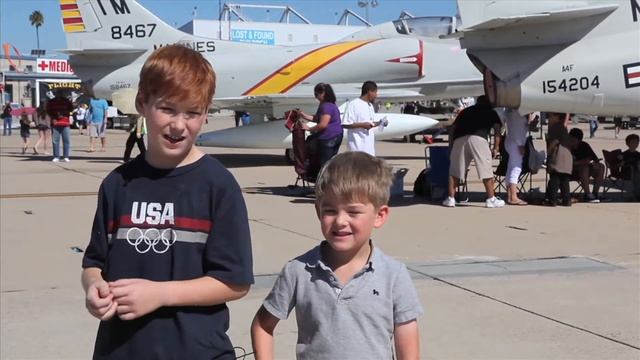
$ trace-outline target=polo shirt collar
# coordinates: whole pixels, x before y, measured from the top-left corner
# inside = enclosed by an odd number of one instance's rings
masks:
[[[326,271],[332,271],[329,266],[325,264],[322,260],[321,248],[325,246],[329,246],[328,242],[324,239],[319,246],[317,246],[312,250],[311,255],[306,262],[306,266],[310,268],[318,268],[322,269]],[[372,239],[370,239],[369,244],[372,249],[369,259],[364,268],[368,271],[370,270],[373,271],[380,260],[380,252],[375,246]]]

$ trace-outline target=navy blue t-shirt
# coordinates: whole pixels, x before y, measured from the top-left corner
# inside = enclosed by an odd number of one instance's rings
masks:
[[[101,184],[90,242],[85,252],[82,267],[99,267],[106,281],[130,278],[140,278],[156,281],[186,280],[209,276],[229,284],[253,284],[251,244],[246,207],[240,188],[230,172],[216,160],[209,156],[204,156],[192,164],[168,170],[154,168],[140,156],[133,161],[119,167],[109,174]],[[94,359],[235,359],[233,347],[226,333],[229,325],[229,311],[225,304],[215,306],[165,307],[132,321],[124,321],[115,316],[110,320],[100,322],[94,352]]]

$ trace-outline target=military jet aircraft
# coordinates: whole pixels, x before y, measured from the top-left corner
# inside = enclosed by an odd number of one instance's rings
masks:
[[[481,91],[481,75],[469,61],[455,40],[428,39],[401,33],[396,36],[368,36],[327,44],[283,47],[218,40],[200,37],[185,33],[169,26],[134,0],[60,0],[63,24],[67,40],[66,52],[77,76],[100,97],[111,99],[118,108],[134,111],[133,102],[141,66],[152,51],[167,44],[179,43],[199,51],[212,63],[217,74],[218,87],[212,105],[217,108],[249,111],[254,119],[277,118],[295,106],[312,113],[317,104],[312,89],[319,82],[332,83],[339,102],[355,98],[363,81],[372,80],[379,83],[379,97],[386,101],[423,99],[425,95],[438,96],[458,96],[475,95]],[[389,115],[390,126],[385,131],[387,136],[403,130],[407,134],[418,132],[432,126],[435,121],[422,117],[407,122],[407,116]],[[256,136],[265,136],[266,132],[254,131],[248,128],[236,130],[247,135],[246,143],[283,144],[280,136],[262,141],[254,141]],[[203,140],[202,144],[215,146],[217,142]]]
[[[459,12],[465,27],[449,37],[457,37],[472,61],[483,74],[485,91],[496,106],[519,108],[521,113],[537,110],[602,115],[640,115],[640,0],[529,1],[487,0],[458,0]]]
[[[181,43],[202,52],[213,64],[221,84],[216,93],[214,105],[223,108],[243,109],[254,113],[279,114],[304,100],[315,107],[312,89],[317,82],[331,83],[341,100],[358,96],[361,83],[365,80],[373,80],[380,84],[380,95],[387,99],[417,99],[429,95],[433,97],[458,96],[451,85],[461,85],[462,95],[474,95],[478,93],[481,76],[469,62],[456,41],[423,38],[415,36],[404,36],[400,33],[395,37],[372,34],[357,39],[328,44],[284,47],[218,40],[194,36],[170,27],[134,0],[60,0],[68,48],[63,51],[70,54],[70,61],[77,75],[92,87],[98,96],[111,99],[113,93],[137,87],[137,74],[146,57],[155,49],[169,43]]]

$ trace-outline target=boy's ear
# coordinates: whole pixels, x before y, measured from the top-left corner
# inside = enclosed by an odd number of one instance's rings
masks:
[[[142,93],[138,92],[136,95],[135,102],[135,107],[139,114],[142,114],[144,106],[145,100],[144,96]]]
[[[315,202],[315,207],[314,205],[316,212],[316,214],[319,220],[321,219],[321,217],[320,204],[317,202]]]
[[[376,217],[376,218],[374,222],[374,228],[379,228],[383,226],[387,220],[388,218],[390,209],[388,205],[383,205],[377,210]]]

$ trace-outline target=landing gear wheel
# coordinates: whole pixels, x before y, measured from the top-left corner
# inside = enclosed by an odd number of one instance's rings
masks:
[[[293,165],[295,161],[294,153],[292,148],[287,148],[285,151],[285,159],[288,165]]]

